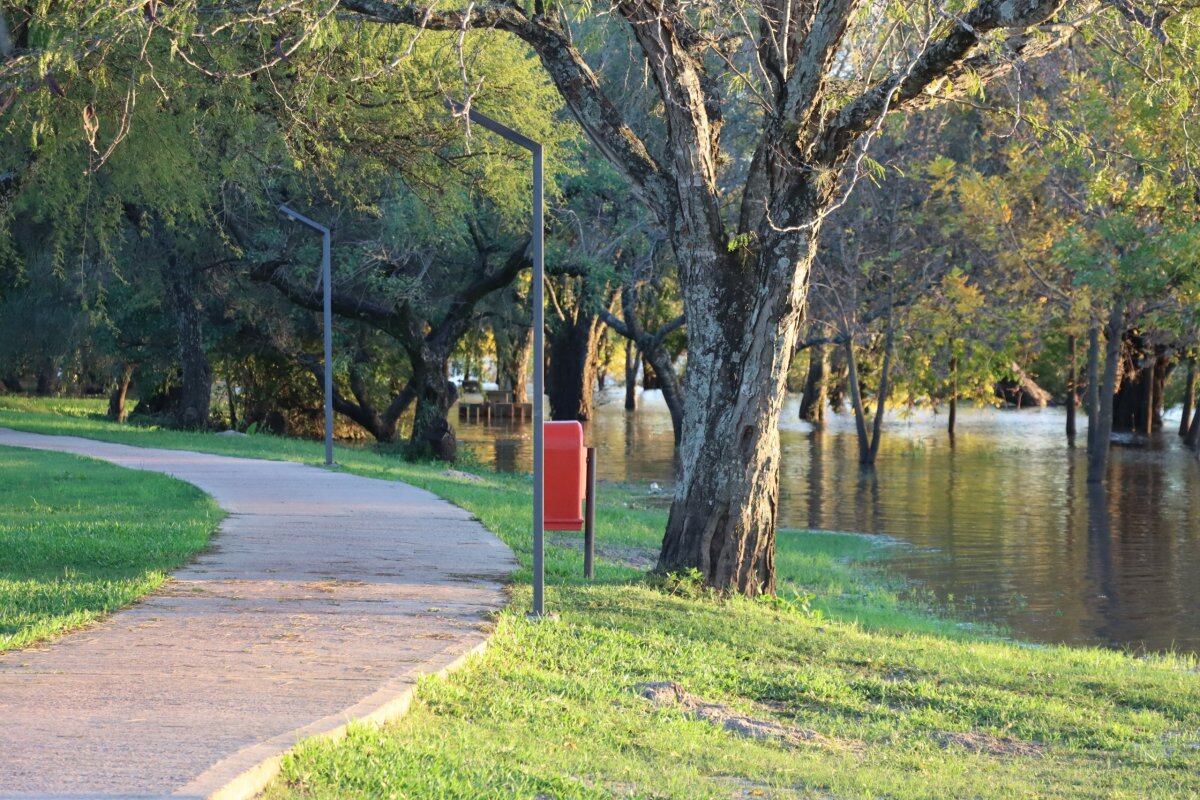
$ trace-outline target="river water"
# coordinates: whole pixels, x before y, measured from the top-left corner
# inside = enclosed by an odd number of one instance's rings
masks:
[[[795,399],[785,408],[782,430],[781,527],[883,534],[915,546],[898,548],[893,563],[900,570],[966,614],[1002,624],[1018,638],[1036,641],[1102,645],[1139,651],[1172,649],[1200,653],[1200,464],[1181,448],[1174,431],[1178,418],[1168,415],[1167,430],[1147,447],[1114,447],[1108,490],[1097,491],[1086,486],[1082,429],[1078,451],[1066,448],[1062,410],[961,409],[954,443],[945,432],[945,415],[930,412],[896,413],[889,419],[875,470],[863,471],[858,464],[852,416],[834,414],[823,433],[796,419]],[[589,442],[598,448],[598,476],[603,480],[658,483],[668,495],[673,475],[671,423],[660,398],[650,393],[634,414],[624,412],[619,395],[606,394],[588,431]],[[460,438],[483,461],[500,469],[529,471],[532,430],[529,425],[457,423]]]

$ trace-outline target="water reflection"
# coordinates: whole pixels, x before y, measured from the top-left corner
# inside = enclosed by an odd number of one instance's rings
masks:
[[[783,526],[889,535],[919,545],[897,555],[896,566],[940,595],[1010,627],[1019,637],[1044,641],[1103,644],[1120,647],[1200,651],[1200,477],[1200,464],[1179,446],[1172,427],[1150,448],[1114,447],[1108,491],[1087,486],[1084,448],[1068,450],[1061,411],[960,410],[955,442],[944,433],[945,416],[926,412],[897,418],[888,426],[875,470],[862,470],[858,464],[852,419],[835,414],[825,432],[817,434],[796,419],[794,402],[784,411],[781,516]],[[625,413],[618,400],[602,405],[587,434],[598,450],[600,478],[612,481],[655,481],[668,486],[674,471],[670,419],[661,403],[647,402],[634,415]],[[458,435],[482,459],[507,470],[528,469],[530,440],[529,426],[461,424]]]

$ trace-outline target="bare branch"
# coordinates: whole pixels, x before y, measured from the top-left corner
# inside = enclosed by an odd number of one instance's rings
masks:
[[[873,127],[882,115],[897,108],[914,105],[924,96],[926,102],[936,102],[940,84],[970,71],[977,73],[986,80],[1009,70],[1016,59],[1038,57],[1064,44],[1076,30],[1074,25],[1051,25],[1036,31],[1027,30],[1044,24],[1063,8],[1066,0],[983,0],[964,16],[952,20],[940,39],[932,42],[910,69],[877,82],[843,107],[827,124],[817,144],[816,158],[820,163],[835,164],[845,157],[856,137]],[[974,53],[986,34],[998,30],[1022,30],[1002,43],[1006,54],[1001,59],[990,53]]]

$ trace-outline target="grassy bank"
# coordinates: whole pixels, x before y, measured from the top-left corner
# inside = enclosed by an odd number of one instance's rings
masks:
[[[756,602],[708,597],[686,579],[654,582],[636,568],[656,546],[666,515],[645,505],[636,489],[604,486],[597,522],[602,557],[595,583],[583,582],[577,539],[556,539],[547,556],[550,607],[561,615],[556,622],[528,622],[527,566],[516,576],[512,608],[499,615],[490,650],[450,679],[424,681],[411,714],[384,729],[358,728],[339,743],[309,742],[289,757],[270,797],[808,798],[1091,798],[1200,797],[1200,675],[1188,657],[1140,659],[1101,650],[1027,646],[989,638],[908,602],[877,561],[878,548],[862,537],[784,531],[779,544],[780,600]],[[0,425],[147,445],[317,462],[321,445],[269,437],[226,437],[111,425],[97,418],[99,404],[0,399]],[[420,484],[471,510],[528,564],[528,479],[487,473],[471,478],[364,450],[338,450],[337,459],[350,472]],[[645,698],[639,685],[671,681],[687,692],[675,703]]]
[[[61,454],[0,447],[0,651],[25,646],[83,626],[160,587],[166,574],[204,546],[221,515],[213,502],[196,488],[165,476],[135,472],[97,461]]]

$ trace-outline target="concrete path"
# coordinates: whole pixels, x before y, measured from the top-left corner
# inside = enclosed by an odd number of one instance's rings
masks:
[[[337,729],[348,720],[402,713],[416,676],[444,669],[486,640],[486,613],[503,605],[502,583],[516,564],[510,550],[466,512],[422,490],[403,484],[352,476],[300,464],[151,449],[0,429],[0,444],[77,453],[124,466],[169,474],[198,486],[229,512],[210,548],[177,573],[163,591],[89,629],[38,647],[0,655],[0,797],[104,798],[244,796],[269,777],[277,757],[300,738]]]

